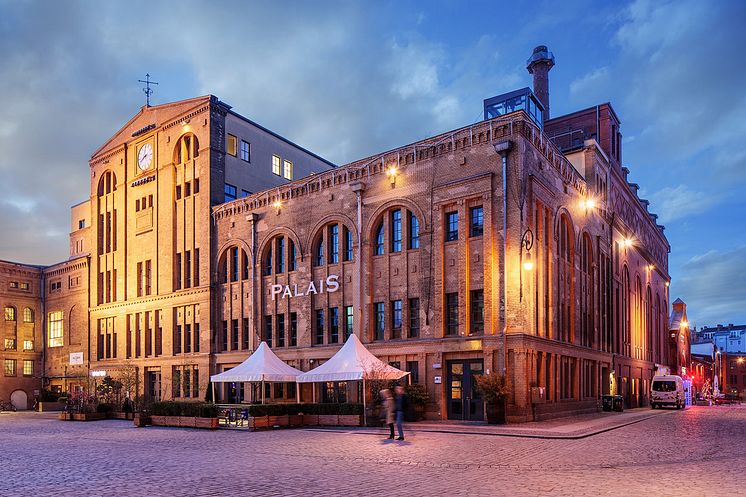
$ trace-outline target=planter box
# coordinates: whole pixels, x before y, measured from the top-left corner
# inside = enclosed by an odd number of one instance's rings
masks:
[[[72,420],[72,414],[70,413],[65,412],[61,412],[58,414],[58,418],[59,420],[68,421]]]
[[[288,416],[289,420],[287,421],[289,421],[288,425],[293,427],[298,426],[302,426],[304,423],[304,417],[301,413],[297,415],[290,415]]]
[[[110,412],[108,415],[109,420],[110,419],[132,420],[134,419],[134,413],[130,412]]]
[[[138,414],[134,416],[133,420],[136,427],[145,427],[146,425],[151,423],[150,419],[149,417]]]
[[[102,420],[106,419],[106,413],[72,413],[72,420],[79,421],[89,421]]]
[[[256,416],[251,416],[248,418],[250,430],[265,429],[269,428],[271,426],[269,423],[269,416],[254,417]]]
[[[289,415],[282,415],[280,416],[268,416],[268,423],[269,427],[279,426],[280,427],[285,427],[289,426]]]
[[[38,408],[38,412],[50,412],[65,411],[66,403],[52,402],[40,402]]]
[[[362,415],[338,415],[338,424],[342,426],[362,426]]]
[[[150,417],[152,426],[182,427],[193,428],[218,429],[218,418],[204,418],[181,416],[156,416],[154,415]]]
[[[302,415],[303,419],[303,425],[312,426],[320,425],[319,424],[319,416],[317,415],[308,414],[304,414]]]
[[[324,426],[335,426],[339,425],[339,415],[318,415],[318,424]]]

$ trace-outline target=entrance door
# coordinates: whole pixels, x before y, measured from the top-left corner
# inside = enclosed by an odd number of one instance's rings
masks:
[[[483,400],[476,387],[475,376],[483,375],[483,360],[479,359],[447,361],[447,397],[448,419],[479,421],[483,420]]]

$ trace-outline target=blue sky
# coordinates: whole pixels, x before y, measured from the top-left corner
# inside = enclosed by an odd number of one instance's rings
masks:
[[[0,90],[0,259],[46,264],[68,257],[69,206],[88,198],[87,159],[145,103],[139,82],[148,71],[158,83],[152,102],[156,104],[212,93],[232,105],[239,112],[335,162],[344,163],[479,120],[483,98],[531,84],[524,64],[534,46],[545,43],[556,56],[556,65],[550,75],[551,110],[555,116],[610,100],[622,121],[623,161],[665,227],[672,249],[670,256],[671,295],[686,300],[691,321],[697,326],[746,321],[746,119],[746,65],[741,54],[746,46],[746,3],[682,1],[591,2],[582,0],[558,2],[137,2],[24,2],[0,0]]]

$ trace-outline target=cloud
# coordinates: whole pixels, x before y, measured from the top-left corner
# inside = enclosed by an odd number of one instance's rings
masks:
[[[587,98],[588,94],[595,95],[600,92],[605,91],[610,79],[610,71],[608,66],[604,66],[596,69],[576,79],[570,83],[570,93],[574,96],[581,95],[585,98]]]
[[[712,250],[692,258],[682,266],[680,276],[672,281],[671,300],[680,297],[687,303],[687,312],[691,321],[699,326],[730,322],[742,322],[746,321],[746,262],[746,245],[732,250]]]
[[[723,199],[720,196],[708,194],[700,191],[694,191],[684,184],[680,184],[675,187],[666,187],[655,192],[649,195],[651,202],[657,212],[659,223],[667,223],[677,219],[685,218],[694,215],[704,213]]]

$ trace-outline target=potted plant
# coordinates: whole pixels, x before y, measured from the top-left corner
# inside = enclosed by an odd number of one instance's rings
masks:
[[[477,388],[482,395],[486,408],[486,416],[488,424],[506,424],[506,400],[509,394],[509,390],[506,379],[504,375],[492,372],[488,374],[476,376]]]

